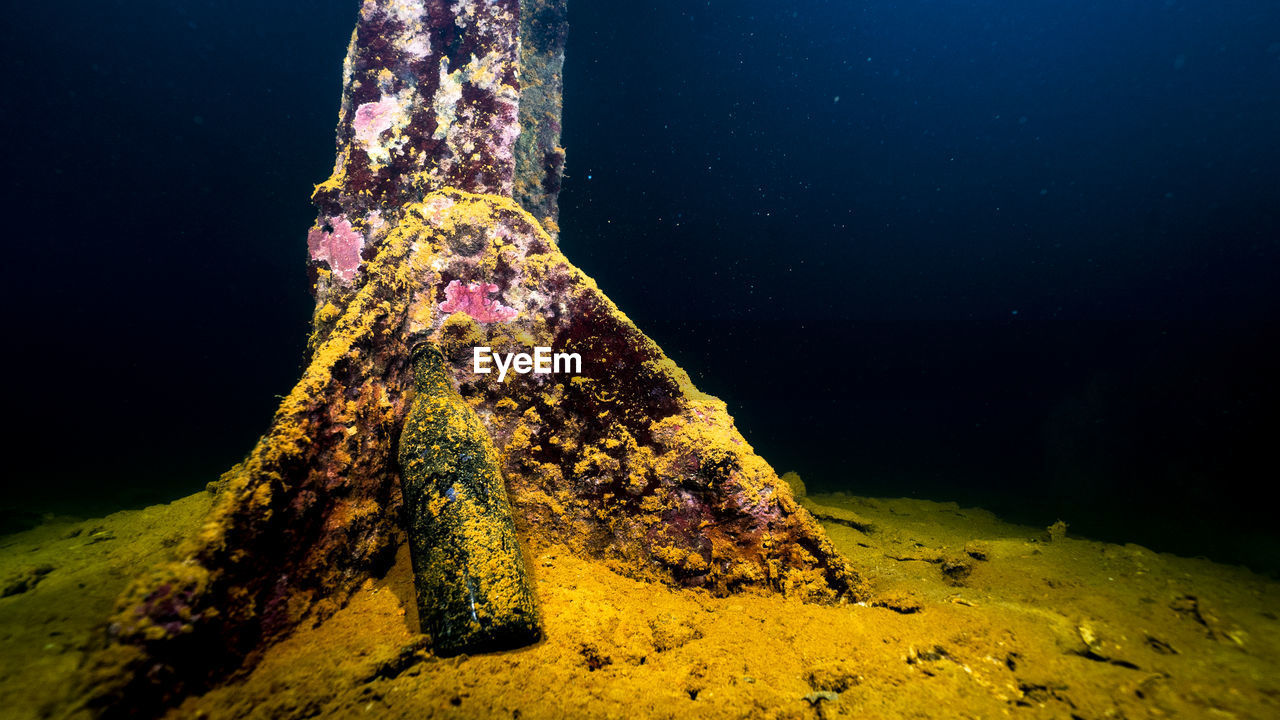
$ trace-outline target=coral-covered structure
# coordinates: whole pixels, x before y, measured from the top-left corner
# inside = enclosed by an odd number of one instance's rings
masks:
[[[110,643],[84,668],[90,706],[107,714],[144,712],[205,686],[247,662],[305,617],[324,618],[369,576],[384,572],[404,534],[396,446],[413,391],[408,340],[427,337],[444,351],[458,395],[482,421],[497,449],[522,539],[535,546],[551,541],[605,560],[626,575],[726,594],[754,587],[826,602],[863,594],[862,584],[793,495],[737,431],[722,402],[699,392],[684,373],[559,251],[552,233],[564,151],[559,149],[559,64],[563,56],[564,0],[364,0],[347,57],[335,173],[314,192],[319,219],[307,238],[317,302],[309,365],[250,454],[213,486],[217,503],[203,527],[181,550],[182,560],[155,568],[132,583],[109,627]],[[501,353],[527,353],[537,346],[581,357],[581,372],[476,374],[470,362],[475,346]]]

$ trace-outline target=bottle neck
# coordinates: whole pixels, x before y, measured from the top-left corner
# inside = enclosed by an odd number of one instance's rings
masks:
[[[413,360],[415,386],[418,391],[432,394],[451,391],[452,387],[447,374],[442,353],[435,345],[428,343],[415,350]]]

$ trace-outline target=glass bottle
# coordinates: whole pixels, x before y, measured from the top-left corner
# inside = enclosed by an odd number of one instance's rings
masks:
[[[428,341],[415,348],[412,357],[417,394],[406,417],[398,450],[421,630],[432,637],[435,654],[450,655],[516,648],[539,640],[541,633],[533,596],[495,448],[483,423],[454,389],[448,377],[441,351]]]

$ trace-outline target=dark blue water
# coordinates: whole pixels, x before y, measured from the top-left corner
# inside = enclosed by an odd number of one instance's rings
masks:
[[[1181,550],[1264,559],[1276,550],[1262,535],[1274,464],[1280,319],[1280,6],[1265,2],[1069,3],[951,2],[751,4],[673,2],[598,11],[576,7],[567,96],[570,180],[565,191],[565,248],[710,391],[727,399],[748,436],[778,468],[796,468],[817,488],[958,499],[1039,524],[1061,516],[1083,533]]]
[[[814,489],[961,500],[1037,525],[1063,518],[1082,534],[1276,568],[1276,531],[1269,529],[1280,362],[1280,6],[1266,2],[750,2],[573,3],[566,86],[563,248],[708,391],[725,399],[748,438],[779,470],[798,469]],[[22,427],[5,440],[14,471],[8,502],[33,507],[99,506],[168,498],[201,487],[245,453],[297,376],[311,307],[303,264],[309,189],[330,171],[341,65],[356,3],[90,3],[63,17],[29,4],[10,9],[2,50],[10,84],[3,98],[9,218],[9,406]]]

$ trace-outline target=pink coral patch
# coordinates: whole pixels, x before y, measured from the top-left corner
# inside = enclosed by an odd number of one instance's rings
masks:
[[[353,123],[354,135],[357,140],[366,144],[374,143],[381,133],[389,129],[393,124],[392,115],[397,108],[397,100],[393,96],[376,102],[364,103],[357,108]]]
[[[353,228],[345,215],[329,217],[326,224],[329,229],[322,227],[315,227],[308,233],[308,248],[310,257],[313,262],[326,262],[334,276],[344,283],[352,281],[361,263],[361,252],[364,242],[363,236]]]
[[[446,313],[465,312],[474,319],[480,322],[510,322],[519,314],[516,309],[502,305],[496,300],[485,297],[499,290],[499,285],[475,282],[465,285],[455,279],[445,287],[446,301],[440,304],[440,309]]]

